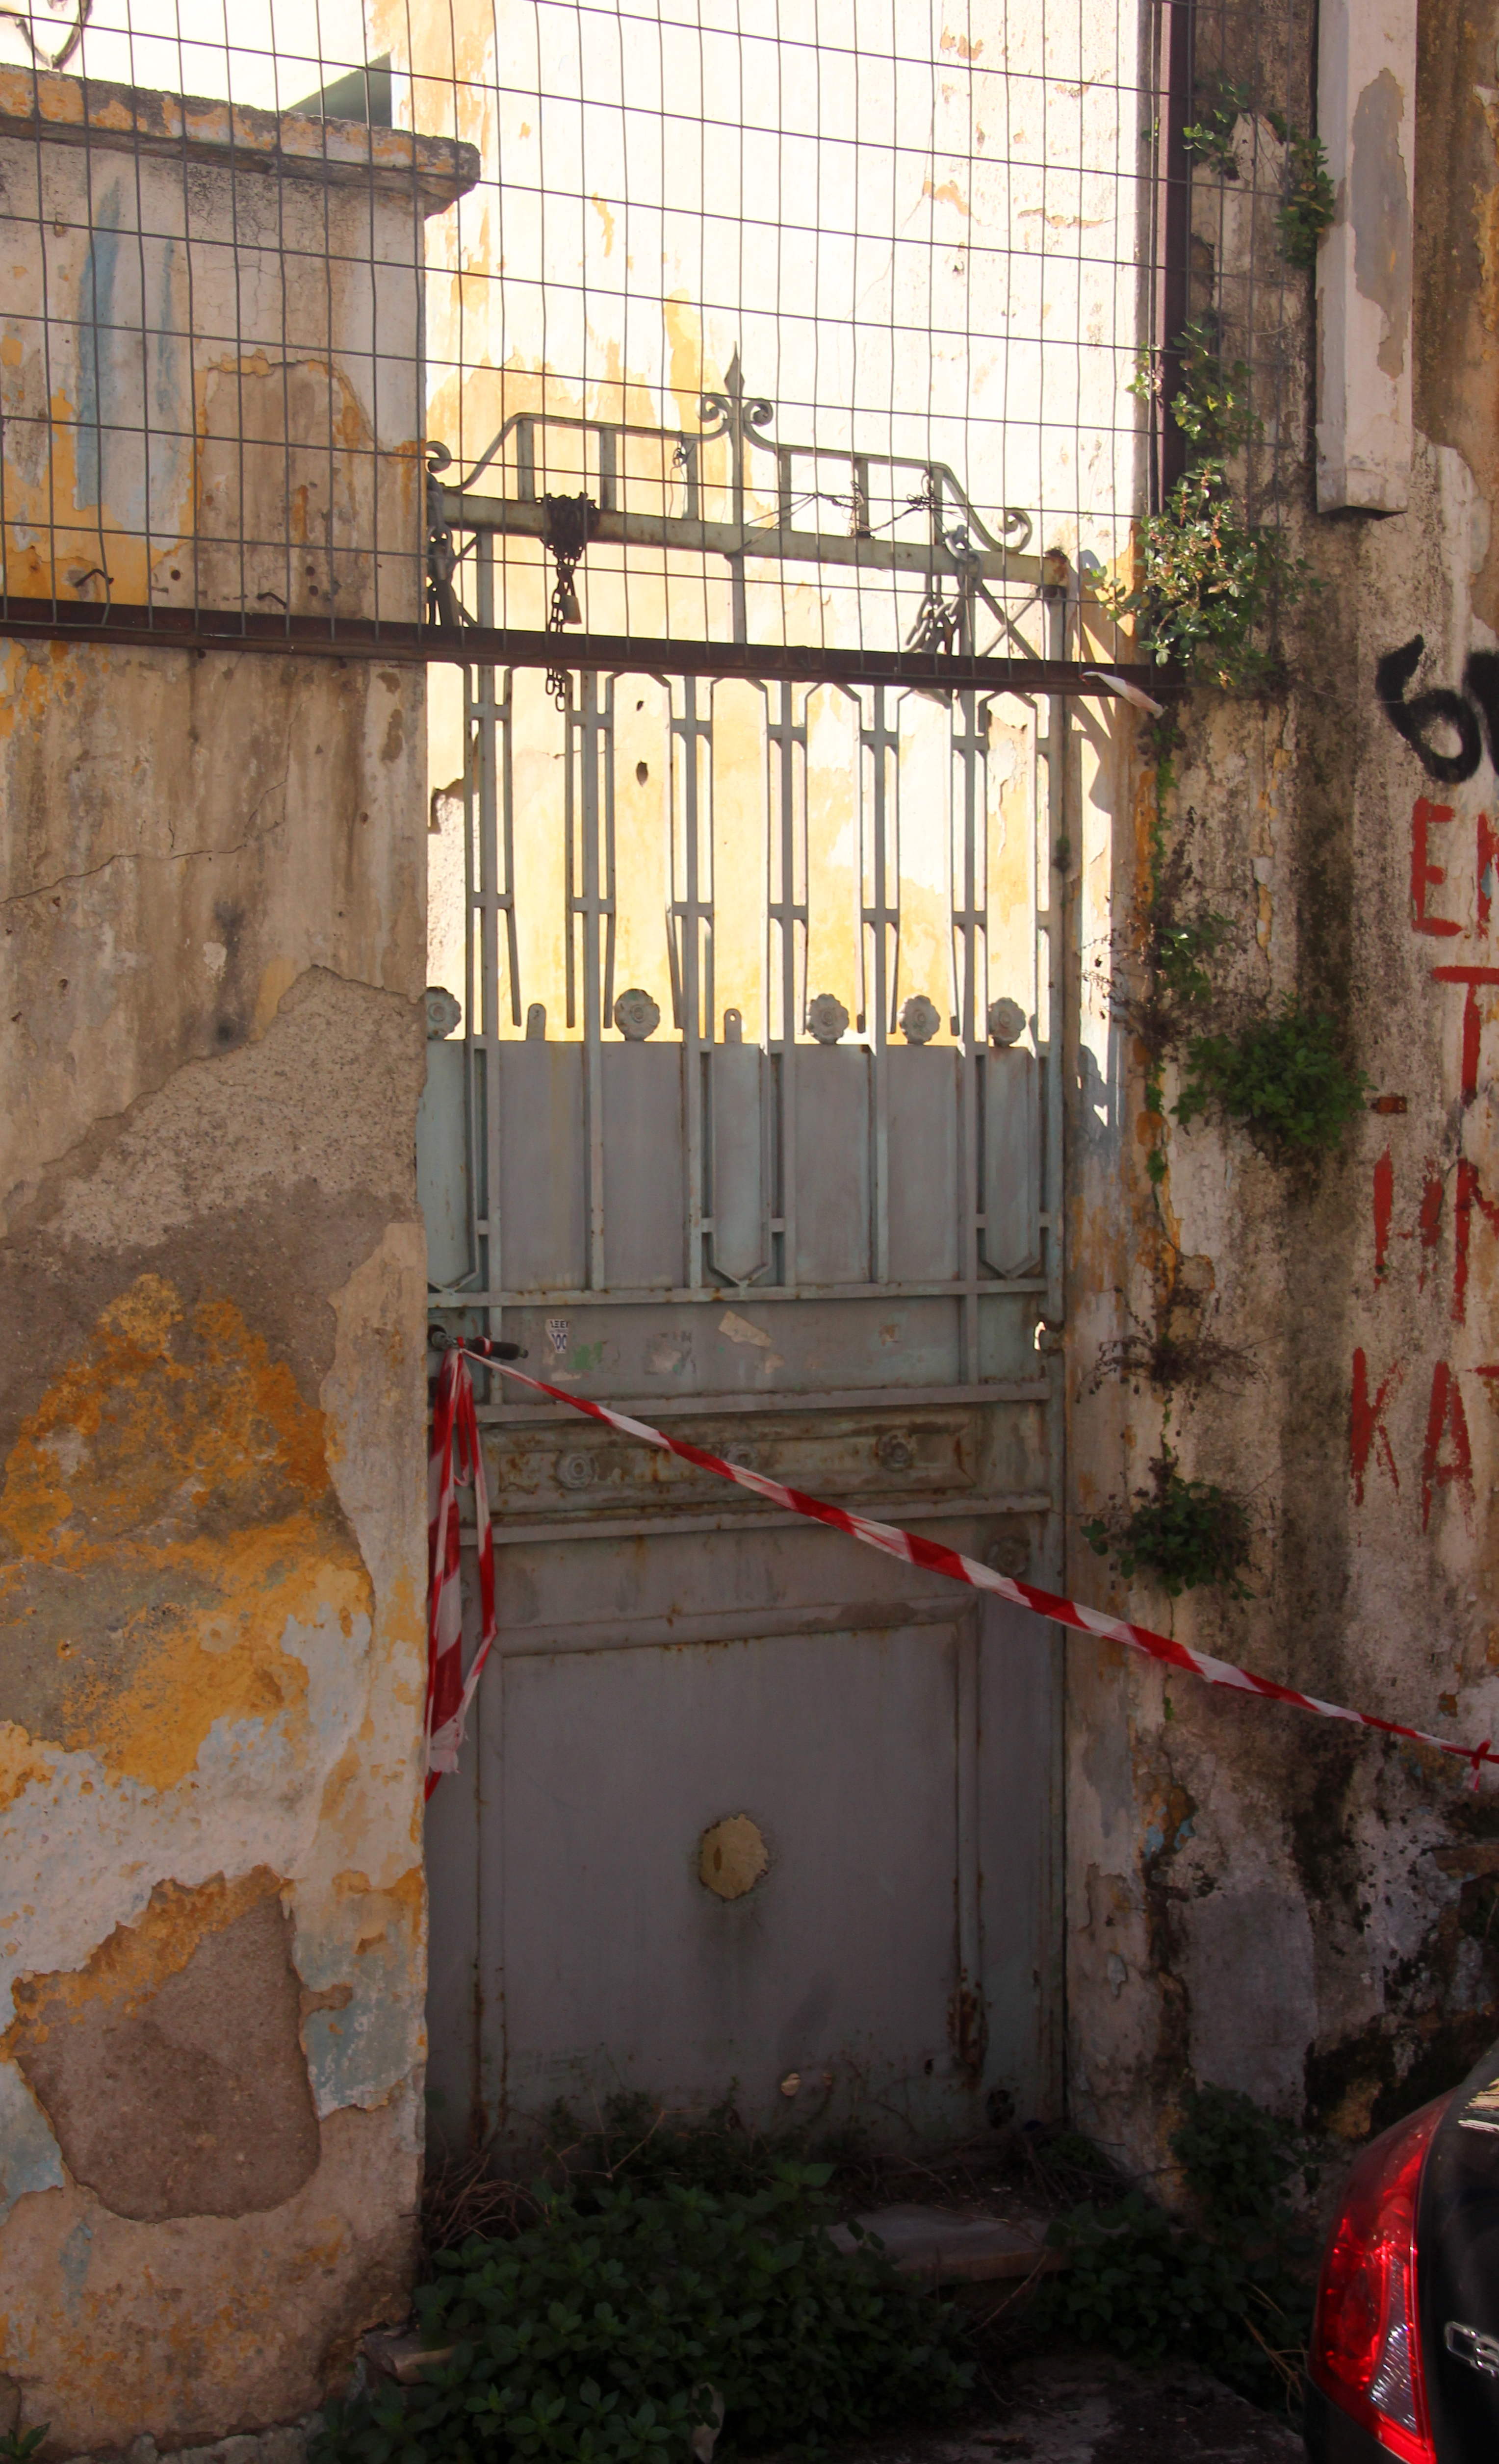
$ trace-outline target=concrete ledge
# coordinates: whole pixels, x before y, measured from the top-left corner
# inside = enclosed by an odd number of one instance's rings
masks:
[[[478,150],[466,143],[297,113],[276,113],[211,99],[187,97],[17,67],[0,68],[0,136],[77,144],[200,163],[239,173],[258,172],[320,184],[355,185],[419,197],[424,212],[440,211],[476,184],[481,167]]]

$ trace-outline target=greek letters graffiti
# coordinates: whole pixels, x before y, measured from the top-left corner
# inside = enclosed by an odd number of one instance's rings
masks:
[[[1464,674],[1464,693],[1445,688],[1431,689],[1408,700],[1405,695],[1425,650],[1424,637],[1421,633],[1378,660],[1376,671],[1376,694],[1398,734],[1413,748],[1430,779],[1443,785],[1463,783],[1477,772],[1487,741],[1490,763],[1499,771],[1499,652],[1480,649],[1469,655]],[[1449,730],[1458,739],[1456,751],[1440,751],[1433,739],[1442,730]]]
[[[1422,1458],[1420,1489],[1422,1529],[1427,1530],[1438,1491],[1455,1487],[1466,1518],[1470,1524],[1474,1503],[1472,1447],[1461,1375],[1499,1382],[1499,1362],[1460,1369],[1441,1358],[1432,1367]],[[1398,1494],[1401,1486],[1398,1459],[1386,1417],[1405,1379],[1405,1363],[1393,1359],[1377,1377],[1363,1346],[1354,1351],[1350,1421],[1350,1457],[1355,1504],[1361,1507],[1375,1473],[1383,1475]]]
[[[1486,812],[1422,793],[1412,803],[1409,847],[1409,925],[1419,939],[1468,943],[1467,953],[1449,948],[1429,972],[1433,983],[1462,992],[1461,1010],[1447,993],[1460,1102],[1450,1118],[1455,1151],[1450,1157],[1401,1155],[1388,1144],[1373,1165],[1370,1194],[1375,1294],[1383,1290],[1407,1243],[1422,1294],[1433,1283],[1449,1327],[1468,1327],[1474,1263],[1489,1236],[1499,1245],[1499,1189],[1488,1187],[1473,1152],[1469,1117],[1484,1080],[1484,1028],[1499,1011],[1499,935],[1494,916],[1495,866],[1499,853],[1499,824]],[[1362,1507],[1379,1486],[1419,1499],[1422,1529],[1427,1530],[1444,1491],[1451,1489],[1470,1529],[1476,1508],[1471,1408],[1480,1391],[1499,1405],[1499,1364],[1441,1357],[1429,1365],[1381,1353],[1373,1345],[1353,1351],[1349,1427],[1350,1471],[1355,1505]],[[1485,755],[1499,772],[1499,651],[1474,650],[1465,667],[1463,693],[1442,687],[1408,696],[1425,645],[1419,635],[1378,662],[1376,693],[1391,722],[1435,783],[1453,788],[1474,776]],[[1387,1098],[1375,1110],[1405,1110]]]

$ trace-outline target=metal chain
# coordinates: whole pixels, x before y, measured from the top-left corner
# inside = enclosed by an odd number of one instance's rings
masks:
[[[542,498],[547,520],[546,544],[555,561],[556,577],[552,591],[546,630],[560,634],[566,626],[580,624],[582,619],[574,583],[575,574],[590,539],[596,534],[600,519],[600,507],[584,493],[573,497],[546,495]],[[559,710],[565,707],[569,686],[569,671],[554,666],[547,671],[546,688]]]

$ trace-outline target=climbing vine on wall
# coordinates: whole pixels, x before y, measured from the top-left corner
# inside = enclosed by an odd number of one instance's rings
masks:
[[[1227,690],[1252,683],[1274,669],[1274,657],[1261,638],[1280,608],[1293,605],[1312,580],[1310,565],[1290,554],[1278,525],[1245,519],[1239,513],[1225,457],[1257,437],[1261,425],[1249,407],[1247,367],[1222,359],[1215,324],[1206,317],[1191,321],[1175,343],[1180,372],[1170,413],[1188,442],[1188,466],[1159,512],[1145,518],[1136,537],[1134,581],[1113,598],[1112,613],[1134,623],[1140,649],[1158,665],[1177,665],[1190,676]],[[1159,371],[1147,359],[1132,380],[1133,390],[1148,394],[1159,385]]]
[[[1179,1064],[1179,1092],[1168,1114],[1184,1130],[1208,1115],[1240,1125],[1274,1161],[1303,1164],[1337,1146],[1364,1100],[1366,1079],[1349,1062],[1339,1023],[1322,1008],[1292,999],[1265,1015],[1231,1000],[1224,983],[1229,957],[1243,938],[1232,919],[1197,893],[1192,854],[1198,813],[1168,836],[1182,730],[1177,702],[1154,723],[1155,792],[1144,881],[1135,918],[1134,959],[1114,1004],[1144,1050],[1144,1111],[1153,1128],[1145,1168],[1157,1194],[1167,1177],[1167,1061]],[[1269,680],[1275,663],[1265,640],[1277,611],[1315,584],[1306,562],[1292,556],[1277,526],[1244,520],[1236,506],[1228,461],[1259,437],[1245,362],[1226,356],[1217,318],[1194,318],[1176,341],[1179,379],[1169,410],[1187,444],[1188,467],[1160,512],[1141,526],[1132,587],[1114,602],[1151,655],[1221,691]],[[1216,1483],[1185,1477],[1170,1441],[1173,1393],[1203,1386],[1202,1331],[1178,1331],[1174,1275],[1171,1293],[1157,1291],[1157,1328],[1102,1348],[1093,1376],[1142,1375],[1167,1397],[1161,1442],[1147,1486],[1114,1503],[1083,1527],[1083,1536],[1126,1577],[1149,1573],[1172,1595],[1210,1586],[1246,1599],[1253,1524],[1245,1502]],[[1281,224],[1288,253],[1315,248],[1324,203],[1320,148],[1277,121],[1294,177]],[[1203,97],[1188,141],[1192,151],[1235,177],[1234,133],[1247,99],[1222,80]],[[1154,391],[1159,372],[1148,360],[1135,372],[1135,390]],[[1230,1346],[1215,1347],[1235,1375],[1252,1367]]]

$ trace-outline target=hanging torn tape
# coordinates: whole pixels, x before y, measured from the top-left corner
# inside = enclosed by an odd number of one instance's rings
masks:
[[[535,1392],[653,1448],[666,1451],[751,1491],[773,1506],[838,1530],[892,1557],[994,1595],[1098,1639],[1113,1640],[1208,1683],[1432,1747],[1471,1766],[1471,1785],[1476,1788],[1482,1765],[1499,1760],[1488,1738],[1471,1748],[1377,1715],[1328,1703],[1139,1626],[1003,1574],[944,1545],[822,1501],[626,1416],[529,1375],[513,1365],[516,1349],[470,1338],[463,1349]],[[480,1582],[487,1636],[494,1638],[494,1551],[479,1464],[476,1474],[476,1503],[480,1507]],[[482,1640],[466,1686],[460,1689],[458,1729],[490,1643]],[[456,1346],[444,1356],[444,1379],[457,1356]],[[461,1369],[473,1423],[472,1390]],[[452,1549],[456,1560],[456,1502],[454,1498]],[[430,1770],[450,1769],[453,1763],[430,1761]]]
[[[466,1715],[496,1634],[494,1545],[471,1377],[463,1351],[455,1346],[444,1353],[434,1403],[428,1467],[429,1556],[428,1674],[425,1721],[427,1794],[430,1798],[440,1775],[456,1769]],[[477,1549],[481,1638],[465,1680],[462,1667],[459,1488],[473,1487]]]

